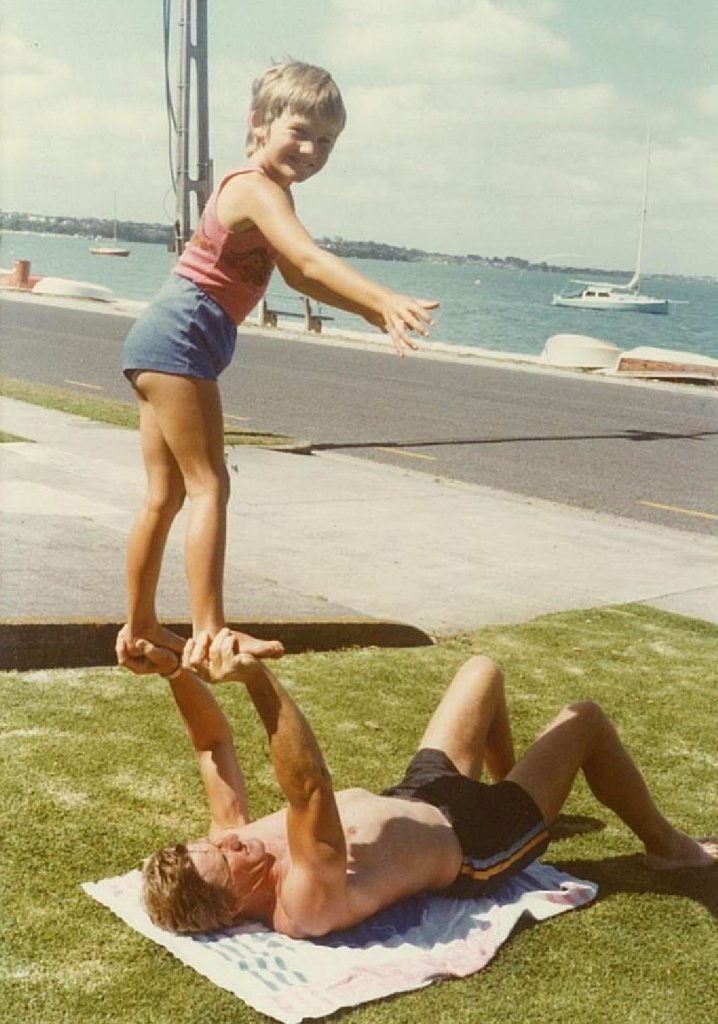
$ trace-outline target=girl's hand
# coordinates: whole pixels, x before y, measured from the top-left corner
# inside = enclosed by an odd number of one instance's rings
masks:
[[[404,356],[404,347],[415,350],[419,347],[409,332],[413,331],[425,338],[429,336],[428,328],[435,324],[428,311],[439,307],[439,301],[418,299],[396,293],[388,292],[379,312],[382,320],[381,329],[389,334],[397,354]]]
[[[377,328],[386,334],[387,330],[383,316],[380,312],[371,310],[372,311],[367,311],[362,314],[364,319],[371,325]]]

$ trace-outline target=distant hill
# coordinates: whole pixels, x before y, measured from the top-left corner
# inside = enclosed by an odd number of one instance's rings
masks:
[[[354,241],[335,236],[317,238],[317,244],[341,257],[361,259],[373,259],[404,262],[428,262],[466,264],[501,269],[518,269],[528,271],[557,272],[596,276],[630,276],[633,270],[555,265],[544,262],[534,263],[517,256],[486,256],[475,254],[455,255],[403,247],[372,241]],[[0,229],[58,234],[108,240],[114,236],[114,220],[98,218],[79,218],[0,211]],[[117,237],[124,241],[162,244],[172,248],[174,233],[171,225],[128,221],[117,221]],[[708,276],[697,280],[716,280]],[[660,275],[676,277],[681,275]]]
[[[535,263],[517,256],[486,256],[477,254],[455,255],[438,252],[428,252],[418,249],[393,246],[385,243],[352,241],[338,237],[330,238],[324,237],[316,240],[322,247],[343,257],[368,258],[408,262],[428,262],[466,264],[491,267],[498,269],[516,269],[534,271],[567,271],[606,275],[630,275],[631,271],[594,268],[577,268],[551,265],[545,262]]]
[[[30,214],[17,212],[0,212],[0,227],[8,230],[27,231],[106,239],[112,238],[114,234],[114,220],[95,218],[79,218]],[[171,245],[173,240],[173,230],[171,226],[159,224],[149,224],[131,221],[117,221],[117,239],[133,242],[144,242]]]

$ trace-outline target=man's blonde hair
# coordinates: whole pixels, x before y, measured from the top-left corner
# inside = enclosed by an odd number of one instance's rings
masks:
[[[236,915],[233,910],[234,896],[231,888],[207,882],[199,875],[185,844],[177,844],[158,851],[147,860],[143,868],[143,902],[152,922],[165,930],[177,933],[210,932],[229,927]]]
[[[272,65],[254,81],[252,89],[251,110],[262,127],[267,127],[286,110],[302,115],[317,115],[328,121],[339,135],[346,122],[346,111],[339,89],[330,74],[323,68],[299,61],[290,60]],[[260,141],[250,123],[246,144],[248,157],[259,148]]]

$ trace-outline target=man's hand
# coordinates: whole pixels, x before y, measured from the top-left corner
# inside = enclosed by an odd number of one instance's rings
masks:
[[[240,638],[228,628],[222,628],[212,640],[207,632],[200,632],[197,637],[187,641],[183,657],[183,665],[198,674],[209,683],[219,683],[229,681],[247,682],[256,675],[259,663],[255,657],[240,650]]]
[[[178,667],[178,655],[169,649],[158,647],[143,639],[138,640],[131,644],[128,641],[128,635],[124,626],[118,634],[116,642],[116,652],[118,664],[137,675],[155,674],[168,675]]]

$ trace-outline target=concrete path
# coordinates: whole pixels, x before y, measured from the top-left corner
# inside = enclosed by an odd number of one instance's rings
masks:
[[[229,511],[226,600],[229,619],[285,640],[292,649],[332,647],[343,643],[418,644],[437,634],[471,630],[487,624],[521,621],[549,612],[637,601],[718,623],[718,539],[587,512],[335,454],[303,455],[235,446],[227,450],[233,488]],[[0,445],[2,587],[0,591],[0,668],[29,667],[27,663],[107,663],[108,640],[124,617],[124,556],[127,534],[144,490],[137,433],[6,399],[0,399],[0,429],[28,440]],[[184,511],[168,543],[159,603],[165,621],[186,622],[188,608],[182,556]]]

